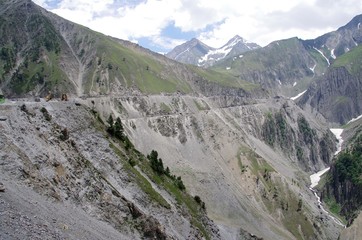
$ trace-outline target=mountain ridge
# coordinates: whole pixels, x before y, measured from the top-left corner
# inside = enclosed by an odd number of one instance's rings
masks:
[[[225,58],[235,56],[251,50],[259,48],[257,44],[249,42],[237,35],[236,35],[221,47],[217,48],[210,47],[203,43],[198,39],[194,38],[176,47],[165,55],[172,59],[186,64],[190,64],[205,68],[209,67],[213,65],[217,62]]]
[[[0,60],[1,86],[7,99],[1,109],[0,134],[7,144],[0,143],[0,162],[1,178],[7,184],[13,181],[17,184],[30,183],[34,190],[57,201],[78,202],[91,214],[95,211],[101,219],[108,219],[107,226],[132,238],[160,237],[181,238],[240,239],[267,238],[278,239],[337,239],[340,229],[325,213],[321,212],[313,192],[309,190],[309,174],[329,166],[335,148],[335,138],[328,129],[328,122],[318,113],[304,110],[294,101],[283,96],[275,86],[301,86],[299,79],[322,76],[328,66],[321,53],[311,47],[307,49],[303,41],[297,38],[277,41],[265,49],[257,49],[231,59],[236,65],[228,70],[227,59],[208,69],[179,63],[130,42],[106,36],[65,20],[45,10],[29,12],[31,1],[7,1],[7,11],[2,12],[0,29],[3,34]],[[17,39],[9,40],[13,35],[11,24],[28,31]],[[342,60],[348,72],[356,70],[349,57],[345,60],[339,56],[334,64]],[[117,141],[110,135],[121,123],[123,127],[122,139]],[[156,149],[159,157],[153,170],[149,155]],[[237,65],[245,58],[253,60],[242,63],[251,70],[247,75]],[[48,102],[43,98],[50,90],[54,97]],[[179,183],[184,183],[187,192],[178,192]],[[23,16],[24,22],[15,20],[13,12]],[[60,96],[65,92],[69,100],[62,103]],[[159,175],[167,165],[168,175]],[[205,210],[211,221],[199,214]],[[91,185],[82,184],[87,182],[91,178]],[[33,34],[31,40],[26,34]]]

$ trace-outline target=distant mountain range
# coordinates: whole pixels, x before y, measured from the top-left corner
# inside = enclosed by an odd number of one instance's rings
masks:
[[[195,65],[201,67],[208,67],[212,66],[217,62],[226,58],[237,56],[247,51],[254,50],[261,47],[255,43],[248,42],[240,36],[236,35],[220,48],[214,48],[207,45],[195,38],[192,39],[174,48],[173,50],[166,54],[166,56],[172,59],[183,63]]]

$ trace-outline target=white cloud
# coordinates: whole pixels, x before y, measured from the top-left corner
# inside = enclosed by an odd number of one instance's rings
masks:
[[[180,45],[185,42],[185,40],[170,38],[171,37],[158,36],[154,36],[153,38],[152,36],[152,41],[151,46],[163,46],[167,49],[171,49],[175,47],[176,46]]]
[[[344,25],[356,15],[362,13],[362,2],[358,0],[346,0],[342,1],[328,0],[276,0],[272,1],[258,0],[247,1],[231,0],[58,0],[58,4],[54,5],[54,0],[35,0],[36,3],[67,19],[89,27],[94,30],[123,39],[133,40],[143,37],[151,39],[155,45],[162,45],[166,49],[175,47],[171,44],[178,44],[180,40],[172,39],[173,36],[162,36],[162,30],[171,24],[186,32],[192,31],[197,33],[198,38],[213,47],[218,47],[224,44],[232,37],[237,34],[251,41],[264,45],[275,40],[297,36],[301,38],[313,38]]]

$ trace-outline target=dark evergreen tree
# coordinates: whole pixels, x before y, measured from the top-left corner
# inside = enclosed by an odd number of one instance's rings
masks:
[[[150,155],[147,156],[147,157],[150,161],[151,168],[158,174],[160,175],[165,174],[165,170],[163,164],[163,162],[161,158],[158,159],[158,155],[157,151],[153,150],[152,150]]]
[[[108,119],[107,122],[109,126],[108,127],[107,131],[112,135],[113,135],[114,129],[114,121],[112,115],[110,114]]]
[[[165,174],[166,176],[170,177],[171,176],[169,167],[166,167]]]
[[[123,127],[121,120],[118,116],[115,122],[113,127],[114,135],[117,138],[122,140],[124,136],[123,133],[124,130]]]
[[[185,185],[184,185],[182,180],[180,176],[179,175],[175,181],[176,186],[182,191],[186,189]]]

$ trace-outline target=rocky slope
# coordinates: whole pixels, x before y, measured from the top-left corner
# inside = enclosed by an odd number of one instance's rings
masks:
[[[192,39],[176,47],[173,50],[165,55],[169,58],[183,63],[197,65],[202,56],[204,56],[210,51],[214,49],[210,47],[203,43],[199,40],[195,38]]]
[[[187,198],[186,193],[179,192],[183,198],[176,198],[165,188],[150,181],[153,176],[146,170],[141,170],[147,160],[132,148],[126,148],[114,139],[106,138],[103,124],[88,109],[73,102],[46,102],[42,103],[8,103],[0,106],[4,121],[0,122],[1,134],[0,168],[1,174],[0,180],[6,190],[1,193],[0,207],[2,214],[1,239],[33,237],[37,239],[54,238],[63,239],[67,238],[76,239],[183,239],[187,238],[198,239],[219,239],[218,228],[206,217],[201,208],[191,214],[190,205],[198,206],[194,199],[186,205],[182,200]],[[132,167],[129,162],[131,158],[136,166]]]
[[[273,43],[269,48],[246,53],[234,62],[241,61],[249,55],[256,61],[268,63],[267,56],[257,55],[271,51],[274,67],[244,63],[256,72],[249,72],[244,76],[258,76],[255,81],[244,81],[242,69],[205,69],[179,63],[129,42],[105,36],[65,20],[40,8],[26,0],[7,0],[1,2],[1,32],[7,37],[1,38],[1,86],[7,99],[1,107],[1,139],[1,181],[12,189],[0,194],[6,194],[0,205],[10,220],[6,222],[7,234],[11,236],[23,236],[32,230],[22,233],[11,227],[14,218],[20,219],[19,224],[33,226],[44,222],[47,226],[44,230],[52,236],[75,238],[80,234],[77,230],[86,226],[80,224],[66,232],[46,212],[41,212],[41,221],[29,218],[37,209],[35,202],[27,202],[21,197],[21,191],[27,192],[50,208],[63,209],[65,203],[75,207],[80,217],[91,225],[84,237],[110,232],[109,238],[152,238],[179,239],[190,238],[229,239],[252,238],[277,239],[337,239],[340,229],[318,206],[317,200],[309,189],[309,174],[329,165],[336,143],[323,116],[303,110],[292,101],[281,96],[269,97],[283,90],[275,90],[275,76],[284,76],[279,82],[290,87],[298,80],[305,78],[307,83],[314,75],[322,75],[327,63],[317,50],[308,50],[298,38]],[[121,118],[125,133],[130,141],[117,141],[105,133],[103,124],[110,115]],[[145,156],[157,149],[158,155],[175,176],[170,177],[156,175]],[[32,102],[34,96],[44,96],[50,89],[56,100],[49,102]],[[67,212],[58,218],[68,227],[78,220]],[[67,92],[71,102],[58,102],[60,94]],[[25,97],[25,108],[15,98],[13,104],[8,98]],[[18,36],[10,26],[18,26],[25,34]],[[187,191],[178,191],[180,180],[180,175]],[[234,70],[240,71],[238,75],[230,74]],[[107,222],[98,226],[99,220]]]
[[[310,86],[307,91],[299,101],[299,105],[303,107],[309,106],[321,113],[331,122],[342,124],[346,123],[350,120],[362,114],[362,78],[360,65],[362,61],[361,55],[362,49],[360,45],[347,53],[337,58],[330,68],[328,70],[324,76]]]
[[[231,106],[224,105],[233,101],[233,97],[212,97],[208,98],[185,96],[127,96],[114,99],[93,99],[96,106],[111,106],[111,110],[116,114],[118,113],[125,122],[129,136],[142,152],[148,152],[155,147],[165,163],[181,176],[190,192],[199,195],[205,202],[209,215],[219,227],[221,235],[224,239],[237,239],[241,228],[260,237],[267,238],[297,239],[302,237],[327,238],[336,238],[336,233],[332,228],[338,229],[335,223],[319,212],[313,194],[308,190],[309,178],[302,170],[313,171],[323,168],[329,161],[323,157],[334,152],[335,143],[330,133],[321,127],[323,123],[304,116],[311,123],[310,130],[316,135],[310,136],[316,144],[326,138],[326,149],[313,149],[316,159],[312,158],[310,143],[304,140],[302,127],[298,126],[298,120],[303,114],[293,102],[286,99],[262,100]],[[304,155],[298,160],[296,148],[290,151],[282,146],[282,135],[274,134],[276,144],[270,145],[262,141],[263,129],[269,118],[269,114],[277,116],[281,111],[284,115],[285,125],[292,139],[288,142],[288,146],[299,146]],[[299,200],[306,204],[302,211],[297,211]],[[295,220],[307,218],[306,222],[299,222]],[[295,232],[299,224],[302,232]],[[321,218],[324,222],[314,221]],[[283,126],[276,131],[283,131]],[[102,114],[107,115],[106,108]]]
[[[182,63],[195,65],[201,67],[209,67],[213,65],[217,62],[227,58],[238,56],[248,51],[260,48],[257,44],[248,42],[244,39],[237,35],[231,39],[223,46],[219,48],[214,48],[210,47],[203,43],[199,40],[194,38],[189,41],[184,43],[179,46],[176,46],[173,50],[166,54],[167,57]]]
[[[351,240],[359,239],[362,233],[362,227],[361,229],[362,223],[362,216],[360,213],[357,218],[356,218],[351,226],[345,229],[341,232],[340,239]]]
[[[262,139],[264,125],[267,121],[269,112],[276,116],[281,112],[285,113],[285,124],[290,131],[299,132],[297,120],[301,113],[292,101],[276,99],[271,103],[261,100],[239,106],[227,106],[228,99],[203,98],[186,96],[130,96],[114,99],[107,97],[88,99],[83,102],[106,117],[111,112],[122,117],[126,133],[137,148],[146,154],[155,148],[164,162],[177,175],[181,176],[189,192],[193,195],[198,195],[205,202],[208,215],[214,220],[220,230],[221,239],[236,239],[249,233],[265,238],[269,236],[285,239],[312,237],[316,239],[336,238],[336,226],[325,216],[319,212],[312,193],[308,189],[308,178],[301,169],[319,169],[325,165],[322,152],[317,152],[317,160],[312,160],[306,155],[307,162],[300,162],[293,152],[284,151],[282,145],[269,146],[258,139]],[[48,103],[27,103],[25,108],[20,104],[5,103],[1,108],[6,120],[2,123],[4,144],[2,146],[2,182],[8,187],[12,181],[22,185],[24,180],[39,193],[57,201],[80,206],[86,211],[84,218],[89,214],[100,219],[108,219],[109,224],[130,238],[144,235],[142,219],[156,218],[156,225],[169,232],[167,236],[184,236],[191,233],[172,225],[169,221],[176,222],[181,226],[178,218],[186,214],[179,211],[174,199],[162,190],[156,190],[166,201],[156,201],[154,210],[152,202],[142,188],[137,188],[137,178],[129,170],[127,159],[138,157],[124,151],[119,161],[109,146],[109,142],[97,130],[97,120],[81,106],[62,102],[50,102]],[[129,228],[117,228],[118,224],[126,219],[133,218],[132,202],[143,215],[130,223]],[[307,152],[310,146],[304,141],[303,135],[290,140]],[[111,206],[128,206],[120,209],[122,219],[109,213],[116,210]],[[314,130],[316,135],[312,139],[325,135],[327,131]],[[51,222],[49,216],[44,213],[39,221]],[[65,127],[69,133],[69,140],[62,140]],[[50,224],[49,231],[59,234],[59,229]],[[9,206],[11,199],[3,203],[11,209],[16,208],[18,203]],[[317,122],[312,122],[311,129],[322,129]],[[131,228],[136,228],[139,235],[128,234]],[[66,216],[61,216],[62,221],[76,221]],[[282,138],[276,133],[276,142],[282,142]],[[334,150],[333,147],[325,150],[327,154]],[[159,205],[171,204],[171,209]],[[71,237],[79,233],[68,231]],[[14,229],[8,228],[8,233],[13,234]],[[294,232],[300,224],[301,231]],[[301,210],[298,202],[304,202]],[[13,209],[8,215],[17,213]],[[296,219],[307,219],[299,223]],[[201,234],[195,229],[195,235]],[[26,212],[22,216],[30,216]]]

